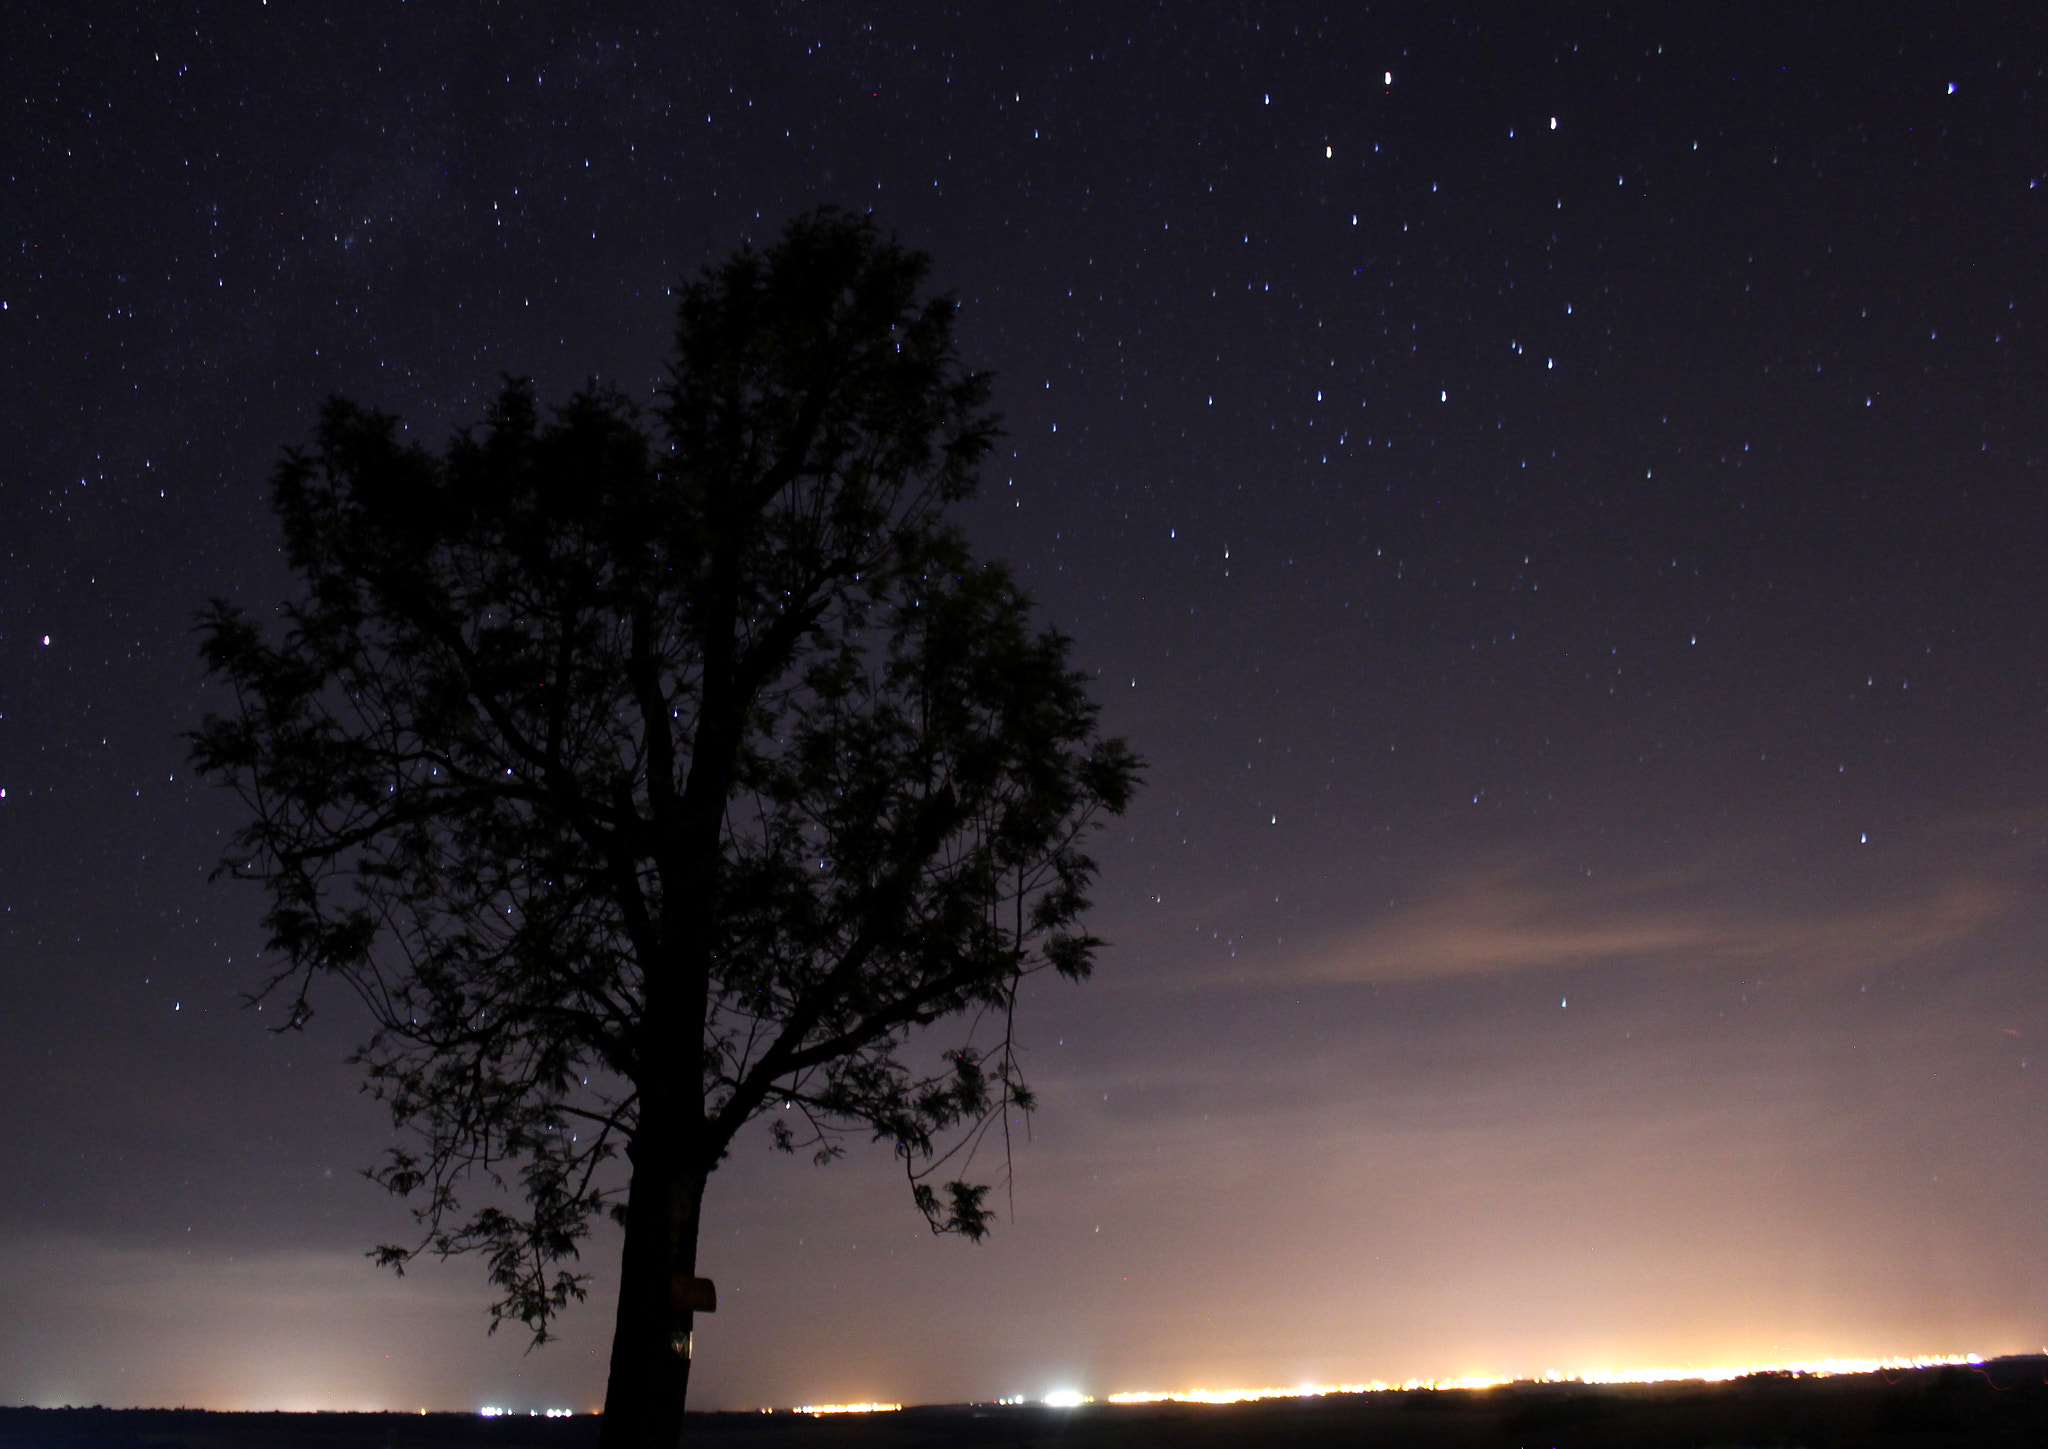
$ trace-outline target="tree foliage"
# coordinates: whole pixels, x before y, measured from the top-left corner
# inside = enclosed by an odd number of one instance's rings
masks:
[[[578,1247],[606,1211],[627,1224],[631,1278],[639,1194],[662,1281],[695,1265],[695,1193],[745,1123],[766,1115],[779,1146],[830,1155],[850,1131],[890,1144],[935,1230],[986,1231],[985,1184],[932,1180],[952,1138],[1028,1101],[1007,1030],[1021,979],[1041,970],[1085,978],[1098,942],[1079,926],[1095,865],[1083,847],[1092,824],[1126,806],[1138,766],[1123,742],[1105,737],[1066,638],[1040,626],[1010,573],[973,555],[945,511],[968,495],[996,432],[986,377],[959,364],[950,299],[923,296],[926,259],[881,239],[866,221],[826,210],[800,218],[768,252],[745,251],[682,289],[670,380],[648,411],[597,387],[544,414],[528,384],[508,381],[482,421],[435,452],[405,439],[394,418],[336,398],[275,473],[275,506],[300,592],[269,622],[217,600],[203,617],[203,659],[235,701],[194,735],[195,762],[248,802],[226,868],[266,887],[276,993],[302,1026],[321,978],[340,978],[367,1004],[376,1028],[356,1058],[409,1137],[373,1174],[417,1202],[422,1240],[379,1250],[395,1266],[419,1251],[484,1253],[500,1296],[492,1312],[545,1336],[553,1314],[585,1292]],[[964,1027],[941,1053],[923,1029],[948,1017]]]

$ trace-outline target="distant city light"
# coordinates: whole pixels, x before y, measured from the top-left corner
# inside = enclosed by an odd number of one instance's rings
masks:
[[[1632,1370],[1605,1369],[1571,1373],[1549,1372],[1532,1381],[1549,1383],[1638,1384],[1697,1381],[1722,1382],[1757,1373],[1792,1373],[1823,1376],[1980,1364],[1982,1356],[1971,1354],[1822,1360],[1765,1364],[1667,1367]],[[1271,1399],[1398,1391],[1482,1389],[1504,1386],[1518,1380],[1482,1375],[1466,1375],[1444,1379],[1373,1380],[1360,1383],[1323,1385],[1308,1384],[1288,1388],[1194,1389],[1179,1391],[1128,1391],[1109,1394],[1107,1401],[1112,1404],[1184,1403],[1225,1404]]]
[[[1982,1364],[1982,1356],[1973,1352],[1967,1354],[1845,1359],[1833,1358],[1801,1362],[1697,1367],[1670,1367],[1633,1370],[1599,1370],[1570,1375],[1551,1374],[1544,1377],[1551,1382],[1574,1381],[1599,1384],[1650,1383],[1673,1381],[1721,1382],[1759,1373],[1791,1373],[1818,1376],[1844,1375]]]
[[[1481,1390],[1521,1383],[1608,1385],[1680,1382],[1723,1382],[1758,1373],[1788,1373],[1819,1377],[1983,1364],[1980,1353],[1861,1358],[1833,1358],[1791,1362],[1546,1372],[1516,1377],[1481,1374],[1330,1384],[1307,1383],[1284,1387],[1120,1391],[1108,1394],[1102,1401],[1116,1406],[1161,1403],[1230,1404],[1262,1400],[1392,1392]],[[1071,1388],[1053,1389],[1034,1401],[1023,1394],[995,1399],[996,1404],[1008,1407],[1036,1404],[1055,1409],[1071,1409],[1098,1402],[1096,1397]],[[792,1412],[811,1415],[899,1411],[901,1403],[872,1402],[797,1406]],[[487,1418],[508,1412],[498,1408],[478,1411]],[[570,1412],[548,1410],[549,1417]]]
[[[797,1406],[795,1412],[813,1415],[899,1411],[903,1406],[899,1403],[864,1402],[858,1403],[807,1405]]]
[[[1281,1388],[1217,1389],[1194,1389],[1172,1392],[1136,1391],[1111,1394],[1107,1401],[1113,1404],[1141,1404],[1162,1402],[1224,1404],[1281,1398],[1302,1398],[1338,1394],[1357,1394],[1395,1390],[1442,1389],[1469,1389],[1495,1387],[1510,1381],[1480,1376],[1465,1376],[1446,1380],[1410,1380],[1397,1383],[1377,1380],[1353,1384],[1317,1385],[1312,1384]]]
[[[542,1410],[526,1410],[526,1416],[531,1417],[565,1418],[573,1416],[574,1410],[563,1408],[551,1408]],[[477,1409],[478,1417],[491,1418],[516,1415],[516,1411],[500,1406],[488,1405]],[[419,1413],[424,1416],[428,1411],[422,1408]]]

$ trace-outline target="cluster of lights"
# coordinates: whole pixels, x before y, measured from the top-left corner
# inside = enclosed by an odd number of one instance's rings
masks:
[[[528,1410],[527,1417],[567,1418],[573,1415],[574,1410],[549,1408],[544,1410]],[[514,1416],[517,1412],[500,1406],[486,1405],[477,1410],[479,1417],[490,1418],[505,1416]],[[423,1416],[427,1411],[423,1409],[419,1411]]]
[[[903,1406],[899,1403],[863,1402],[857,1403],[807,1405],[797,1406],[793,1412],[814,1415],[883,1412],[899,1411]]]

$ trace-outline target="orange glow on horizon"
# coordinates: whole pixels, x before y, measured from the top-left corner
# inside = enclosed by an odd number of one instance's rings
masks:
[[[793,1412],[814,1415],[885,1412],[899,1411],[904,1405],[898,1403],[873,1402],[803,1405],[794,1407]]]
[[[1360,1383],[1324,1385],[1306,1384],[1288,1388],[1220,1389],[1197,1388],[1180,1391],[1123,1391],[1105,1396],[1111,1404],[1139,1404],[1165,1402],[1222,1404],[1274,1399],[1400,1391],[1485,1389],[1517,1383],[1646,1384],[1672,1382],[1724,1382],[1755,1373],[1792,1373],[1816,1377],[1979,1364],[1983,1356],[1971,1353],[1877,1358],[1832,1358],[1812,1361],[1740,1365],[1680,1366],[1624,1370],[1602,1369],[1568,1373],[1554,1371],[1519,1379],[1474,1374],[1442,1379],[1373,1380]]]

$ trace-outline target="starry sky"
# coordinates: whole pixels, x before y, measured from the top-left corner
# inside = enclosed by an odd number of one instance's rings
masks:
[[[1098,979],[1035,989],[1020,1022],[1041,1107],[1016,1153],[1013,1202],[986,1245],[930,1238],[883,1149],[820,1170],[745,1137],[713,1184],[701,1261],[723,1301],[698,1330],[698,1407],[981,1397],[2035,1349],[2046,1341],[2048,681],[2041,652],[2048,597],[2048,69],[2032,7],[1866,7],[1850,28],[1768,7],[1052,3],[80,3],[15,26],[0,67],[0,1063],[1,1402],[332,1408],[592,1407],[601,1399],[615,1243],[592,1248],[599,1287],[554,1346],[488,1336],[478,1264],[380,1276],[363,1251],[405,1233],[406,1208],[358,1175],[392,1137],[343,1060],[363,1022],[338,993],[299,1036],[240,1006],[261,944],[255,888],[206,882],[238,807],[188,775],[180,733],[223,702],[200,678],[192,617],[215,594],[261,609],[287,593],[267,475],[332,391],[399,413],[429,442],[475,418],[505,372],[558,399],[593,375],[650,394],[672,326],[670,285],[820,202],[870,210],[960,296],[964,355],[993,371],[1008,430],[965,524],[1021,574],[1151,768],[1148,789],[1100,843]]]

